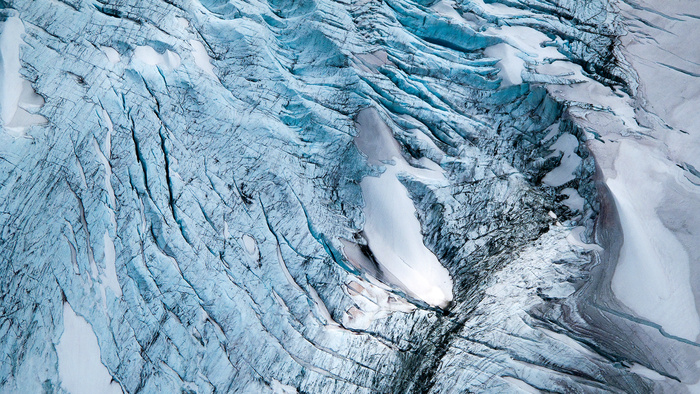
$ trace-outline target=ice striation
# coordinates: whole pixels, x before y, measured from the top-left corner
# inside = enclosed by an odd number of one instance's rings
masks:
[[[368,393],[423,392],[700,392],[700,170],[698,52],[692,38],[700,29],[700,16],[691,1],[627,0],[356,0],[141,0],[0,0],[0,392],[183,392]]]

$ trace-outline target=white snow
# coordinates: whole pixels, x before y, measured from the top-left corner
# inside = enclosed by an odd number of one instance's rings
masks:
[[[495,58],[501,59],[497,64],[501,70],[497,75],[503,80],[502,85],[503,86],[522,84],[522,73],[525,69],[525,61],[519,56],[520,52],[509,44],[501,43],[487,48],[484,51],[485,56]]]
[[[22,91],[22,79],[20,75],[21,64],[20,63],[20,44],[23,42],[21,37],[24,32],[24,25],[18,17],[12,16],[2,23],[2,32],[0,35],[0,51],[2,63],[2,94],[0,103],[1,107],[0,115],[4,124],[9,124],[17,111],[20,95]]]
[[[598,82],[581,75],[575,78],[586,82],[567,85],[551,85],[546,88],[554,97],[571,102],[572,107],[570,108],[569,113],[586,121],[594,114],[590,109],[590,105],[594,108],[614,114],[616,119],[623,124],[628,131],[639,132],[646,131],[637,123],[634,107],[634,101],[630,98],[628,94],[619,90],[613,90],[609,87],[605,86]],[[595,128],[599,129],[607,126],[604,124],[597,124]]]
[[[541,44],[552,40],[546,35],[532,28],[521,26],[501,26],[486,28],[485,34],[502,38],[506,41],[484,49],[484,54],[488,57],[501,59],[497,64],[501,70],[498,75],[503,79],[502,86],[515,85],[523,83],[523,73],[529,65],[534,66],[550,63],[554,59],[564,59],[563,55],[553,46],[542,46]]]
[[[21,77],[20,48],[24,31],[24,26],[21,20],[15,16],[10,16],[2,24],[2,31],[0,35],[0,120],[7,130],[13,131],[16,136],[21,136],[27,128],[33,125],[43,124],[47,121],[43,116],[33,113],[42,106],[44,102],[43,98],[35,93],[30,83]]]
[[[39,95],[35,92],[30,82],[26,80],[22,79],[22,88],[18,104],[19,108],[28,111],[37,110],[41,108],[44,104],[44,99]]]
[[[530,393],[539,394],[540,391],[523,381],[514,377],[506,376],[501,379],[503,379],[513,386],[516,390],[516,392],[523,393]]]
[[[281,382],[275,379],[272,379],[271,382],[270,386],[274,394],[294,394],[298,393],[298,391],[295,387],[281,383]]]
[[[343,316],[343,326],[355,329],[367,329],[374,320],[385,317],[395,311],[409,313],[415,309],[414,305],[380,287],[378,282],[376,285],[364,280],[359,278],[348,283],[346,289],[348,294],[352,299],[356,306],[350,308]]]
[[[468,3],[476,8],[474,9],[479,12],[485,12],[491,15],[502,17],[526,15],[531,15],[528,11],[510,7],[497,3],[487,4],[482,0],[472,0]],[[470,22],[457,12],[455,2],[454,0],[443,0],[436,3],[430,7],[432,10],[444,16],[452,19],[456,22],[468,23]],[[467,16],[471,14],[469,13],[464,15]]]
[[[63,333],[56,347],[58,358],[58,370],[62,388],[72,394],[90,394],[99,393],[103,394],[122,393],[121,388],[116,382],[112,382],[112,378],[108,370],[101,362],[99,344],[90,324],[82,317],[77,315],[67,301],[63,306]]]
[[[613,195],[618,209],[624,236],[624,240],[611,285],[615,296],[638,315],[662,326],[666,332],[693,341],[700,335],[700,322],[690,281],[689,257],[683,246],[670,230],[663,225],[656,211],[662,202],[665,180],[673,177],[671,171],[680,171],[653,151],[634,141],[620,140],[620,146],[614,165],[617,176],[606,181]]]
[[[113,48],[111,47],[103,46],[100,48],[106,56],[109,62],[113,64],[117,64],[120,60],[120,56],[118,52]]]
[[[568,133],[563,133],[551,147],[556,152],[549,156],[555,156],[559,152],[564,152],[560,164],[560,165],[547,174],[545,176],[542,180],[543,183],[554,187],[562,185],[574,179],[575,177],[574,173],[576,169],[580,164],[582,160],[575,152],[575,150],[578,146],[578,141],[576,137]]]
[[[242,237],[243,245],[244,243],[244,248],[248,254],[252,257],[257,258],[258,256],[258,249],[257,244],[254,238],[248,234],[244,234]]]
[[[574,211],[578,210],[579,211],[583,211],[585,200],[580,195],[576,189],[570,188],[566,188],[561,191],[560,195],[561,194],[567,196],[567,199],[563,200],[562,203],[567,206]]]
[[[595,244],[586,244],[581,240],[581,236],[585,230],[585,227],[581,226],[577,226],[570,229],[569,233],[566,237],[567,241],[572,245],[580,247],[584,249],[591,250],[600,251],[604,250],[599,245]]]
[[[106,229],[103,238],[104,242],[105,270],[103,274],[104,282],[107,286],[111,288],[118,297],[121,297],[122,291],[118,281],[116,270],[116,255],[114,243],[107,230]]]
[[[471,0],[470,2],[480,7],[484,11],[492,15],[504,17],[511,16],[531,15],[527,10],[521,10],[517,8],[509,7],[507,5],[496,3],[491,3],[487,4],[482,0]]]
[[[362,179],[360,184],[365,202],[365,220],[364,231],[369,247],[389,280],[406,291],[410,295],[418,298],[433,306],[445,306],[452,298],[452,280],[448,272],[440,263],[432,252],[426,248],[423,242],[423,236],[414,205],[406,189],[396,176],[403,172],[427,181],[436,181],[443,177],[441,173],[430,169],[418,169],[410,166],[402,157],[390,130],[374,109],[365,109],[358,114],[357,125],[359,134],[356,140],[357,146],[369,159],[372,164],[393,160],[395,164],[386,166],[386,170],[378,177],[369,176]]]
[[[511,26],[506,25],[487,29],[487,33],[492,33],[506,40],[508,44],[522,52],[531,63],[540,63],[549,62],[553,59],[565,59],[565,56],[558,52],[557,48],[553,46],[543,46],[540,44],[552,41],[547,35],[535,29],[524,26]]]
[[[180,56],[174,52],[167,50],[162,54],[158,53],[155,49],[149,46],[137,46],[134,51],[133,55],[133,59],[142,63],[152,66],[157,66],[164,69],[171,70],[178,68],[181,62]]]
[[[216,79],[218,79],[216,75],[213,70],[214,68],[211,63],[211,59],[208,54],[203,44],[199,41],[193,39],[188,41],[192,49],[192,54],[195,60],[195,64],[207,74]]]
[[[364,230],[370,248],[382,267],[391,274],[408,293],[432,305],[443,305],[452,299],[450,276],[436,258],[424,245],[420,224],[417,219],[414,205],[405,188],[396,176],[398,171],[395,166],[391,166],[379,177],[365,177],[360,184],[365,202],[365,223]]]
[[[190,25],[189,21],[187,19],[180,17],[176,17],[175,20],[178,25],[183,29],[188,29]]]
[[[647,378],[653,380],[658,381],[662,381],[668,379],[657,372],[637,363],[635,363],[630,367],[630,371],[636,374]]]

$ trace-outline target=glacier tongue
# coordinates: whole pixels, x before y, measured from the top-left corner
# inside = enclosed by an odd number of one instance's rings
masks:
[[[692,110],[698,86],[689,42],[700,21],[685,0],[662,12],[660,3],[650,0],[621,3],[604,0],[435,1],[229,0],[158,1],[0,0],[1,107],[0,154],[0,392],[8,392],[486,392],[682,392],[695,390],[700,379],[698,297],[698,144]],[[656,79],[656,72],[668,79],[671,89]]]

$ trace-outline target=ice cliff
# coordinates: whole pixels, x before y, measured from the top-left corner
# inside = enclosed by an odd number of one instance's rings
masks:
[[[700,14],[690,0],[678,0],[668,11],[660,0],[441,0],[252,0],[0,0],[0,392],[138,393],[168,392],[385,393],[414,392],[700,392],[700,133],[700,68],[693,38],[700,34]]]

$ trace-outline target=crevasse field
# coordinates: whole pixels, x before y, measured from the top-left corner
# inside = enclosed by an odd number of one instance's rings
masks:
[[[700,45],[700,4],[687,0],[0,0],[0,392],[5,393],[636,393],[700,393]]]

